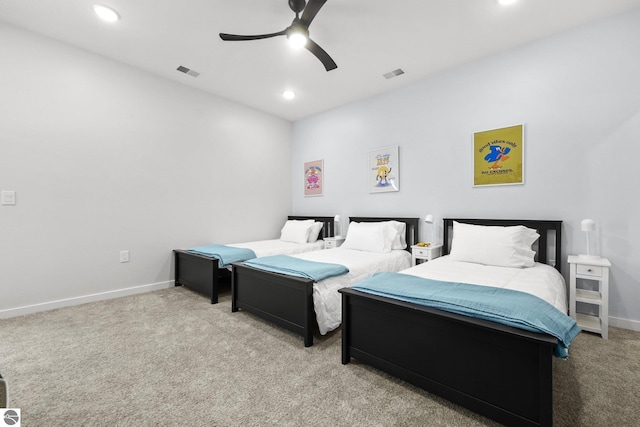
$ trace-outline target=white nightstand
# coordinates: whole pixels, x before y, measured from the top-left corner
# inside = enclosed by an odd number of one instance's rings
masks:
[[[579,256],[571,255],[567,259],[570,267],[570,282],[569,286],[570,298],[569,306],[570,316],[577,321],[578,325],[584,330],[601,334],[602,338],[608,339],[608,309],[609,287],[609,269],[611,265],[608,259],[604,258],[592,259],[584,258]],[[576,302],[594,305],[598,307],[598,315],[577,313],[576,308]],[[577,279],[589,280],[597,283],[597,288],[594,290],[582,289],[577,287]]]
[[[432,260],[441,256],[442,252],[442,244],[433,244],[429,246],[419,246],[415,245],[411,246],[412,260],[412,265],[416,265],[418,259],[421,260],[428,261]]]
[[[337,247],[341,246],[345,239],[345,237],[341,236],[337,236],[333,237],[325,237],[324,239],[325,249],[337,248]]]

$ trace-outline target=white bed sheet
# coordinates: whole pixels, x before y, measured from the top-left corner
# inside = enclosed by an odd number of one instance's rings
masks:
[[[324,249],[324,241],[319,239],[319,240],[313,243],[296,243],[284,241],[277,239],[272,240],[266,240],[233,244],[227,244],[227,246],[249,249],[253,250],[257,257],[276,255],[291,255],[320,250]]]
[[[349,270],[347,274],[330,278],[314,283],[313,288],[313,298],[315,311],[320,333],[323,335],[332,330],[336,329],[341,323],[342,308],[341,303],[341,295],[337,289],[351,286],[377,272],[387,271],[396,272],[411,267],[411,254],[405,250],[396,250],[386,253],[381,253],[339,248],[325,250],[294,255],[298,258],[312,261],[339,264],[346,266]]]
[[[536,263],[533,267],[521,268],[499,267],[473,263],[454,261],[447,255],[399,272],[402,273],[435,280],[489,286],[526,292],[544,300],[566,314],[567,310],[566,285],[563,276],[552,266],[540,263]]]

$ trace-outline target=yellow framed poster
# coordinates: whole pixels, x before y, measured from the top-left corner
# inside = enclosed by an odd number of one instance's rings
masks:
[[[473,134],[473,186],[507,185],[524,184],[524,124],[478,132]]]

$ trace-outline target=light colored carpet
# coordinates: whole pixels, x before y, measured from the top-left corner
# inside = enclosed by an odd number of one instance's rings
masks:
[[[301,338],[246,313],[231,313],[229,291],[225,290],[218,305],[210,305],[205,297],[180,287],[61,309],[0,321],[0,370],[9,383],[10,407],[22,408],[22,426],[175,426],[487,426],[495,423],[356,361],[346,365],[341,364],[340,330],[323,337],[316,336],[314,346],[305,349]],[[556,426],[637,426],[640,413],[640,333],[612,328],[608,342],[595,335],[583,333],[574,340],[568,361],[554,360],[554,420]]]

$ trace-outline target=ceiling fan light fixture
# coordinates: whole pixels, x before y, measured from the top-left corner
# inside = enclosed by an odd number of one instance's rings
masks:
[[[283,98],[290,100],[294,99],[296,95],[294,91],[292,90],[285,90],[282,94]]]
[[[120,18],[119,14],[114,10],[109,7],[99,4],[93,4],[92,8],[93,8],[94,12],[98,15],[98,17],[104,21],[112,23],[118,21]]]
[[[299,49],[304,48],[307,42],[307,38],[306,36],[303,32],[297,31],[292,31],[288,36],[288,41],[290,46],[295,49]]]
[[[499,4],[504,6],[511,5],[517,2],[519,0],[497,0],[497,1]]]

